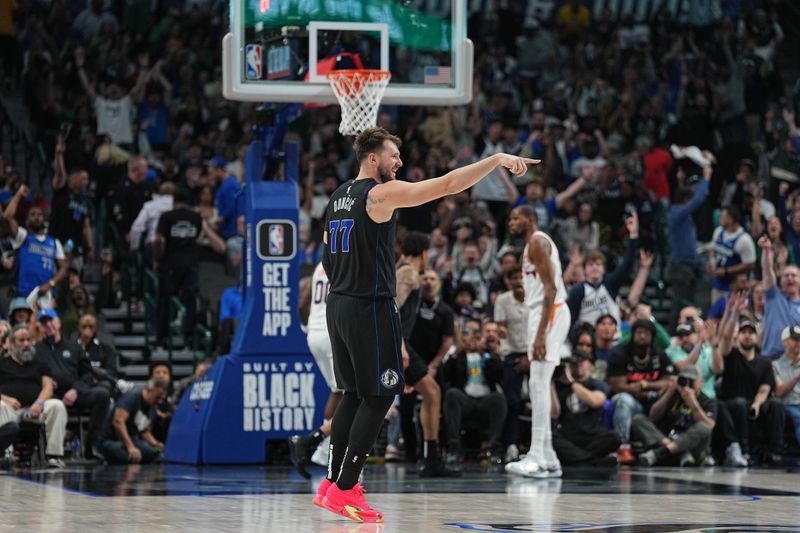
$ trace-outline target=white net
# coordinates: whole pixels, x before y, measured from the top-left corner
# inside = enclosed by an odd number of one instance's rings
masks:
[[[356,135],[365,129],[376,126],[377,113],[382,97],[391,77],[391,73],[387,71],[373,70],[339,70],[330,72],[327,77],[338,100],[341,108],[341,119],[339,132],[344,135]]]

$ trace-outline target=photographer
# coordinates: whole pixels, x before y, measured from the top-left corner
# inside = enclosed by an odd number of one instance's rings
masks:
[[[562,465],[617,466],[617,459],[611,455],[620,447],[620,439],[616,432],[605,428],[600,421],[608,390],[605,383],[592,378],[593,368],[593,354],[579,348],[556,370],[557,374],[553,381],[552,418],[557,419],[557,425],[553,433],[553,446]]]
[[[702,392],[703,381],[697,366],[690,364],[683,367],[677,379],[669,382],[668,387],[651,409],[649,417],[642,414],[634,416],[631,426],[631,432],[635,439],[643,441],[648,450],[638,456],[642,465],[651,466],[663,461],[673,455],[681,454],[680,467],[695,466],[709,444],[716,417],[716,402]]]
[[[722,372],[723,363],[718,353],[716,358],[709,342],[709,333],[706,325],[699,317],[690,317],[676,327],[677,344],[669,346],[666,350],[666,354],[679,370],[691,365],[696,366],[703,382],[702,391],[708,398],[715,399],[716,395],[715,384],[716,376]]]

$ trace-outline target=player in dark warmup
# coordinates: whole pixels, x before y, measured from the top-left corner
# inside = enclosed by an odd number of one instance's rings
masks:
[[[517,175],[525,174],[528,164],[539,161],[505,154],[496,154],[465,167],[454,170],[441,177],[414,183],[395,180],[396,171],[402,166],[399,148],[402,141],[382,128],[369,128],[357,136],[354,147],[360,168],[358,176],[339,187],[330,198],[326,214],[323,265],[330,281],[330,291],[327,304],[327,320],[334,360],[334,370],[337,386],[345,392],[332,420],[328,474],[317,490],[313,503],[358,522],[383,523],[383,514],[371,508],[365,501],[363,488],[358,480],[368,453],[373,446],[394,396],[404,390],[402,335],[397,306],[394,301],[396,287],[394,247],[395,241],[395,209],[422,204],[469,188],[500,165]]]
[[[460,476],[461,472],[442,463],[438,447],[441,406],[441,389],[433,374],[429,372],[426,362],[410,345],[409,339],[412,333],[421,301],[420,277],[424,272],[428,261],[429,237],[421,232],[412,231],[406,235],[401,245],[401,257],[396,270],[397,284],[396,298],[402,327],[404,346],[409,357],[409,363],[404,372],[405,382],[423,397],[420,412],[420,422],[423,434],[423,461],[419,470],[419,476],[424,477]]]

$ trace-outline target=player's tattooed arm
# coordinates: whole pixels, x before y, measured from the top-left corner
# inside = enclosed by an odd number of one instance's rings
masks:
[[[419,276],[410,265],[404,265],[397,270],[396,277],[396,303],[399,308],[403,306],[406,300],[412,291],[419,287]]]
[[[366,204],[366,210],[367,214],[370,214],[386,201],[386,195],[381,195],[369,193],[367,197]]]

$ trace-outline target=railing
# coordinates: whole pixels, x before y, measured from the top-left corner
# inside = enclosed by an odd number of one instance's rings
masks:
[[[151,269],[145,268],[143,274],[143,298],[145,310],[145,315],[144,320],[145,324],[144,329],[145,344],[149,344],[152,332],[150,331],[152,323],[151,317],[156,316],[158,309],[159,280],[155,273]]]
[[[213,350],[213,335],[210,329],[201,324],[196,324],[193,332],[192,341],[193,363],[195,367],[201,359],[211,357]],[[202,342],[202,352],[199,348]]]
[[[166,340],[169,364],[173,364],[174,337],[177,335],[180,339],[185,339],[185,324],[187,312],[186,307],[177,296],[173,296],[169,302],[168,322],[169,324]]]

